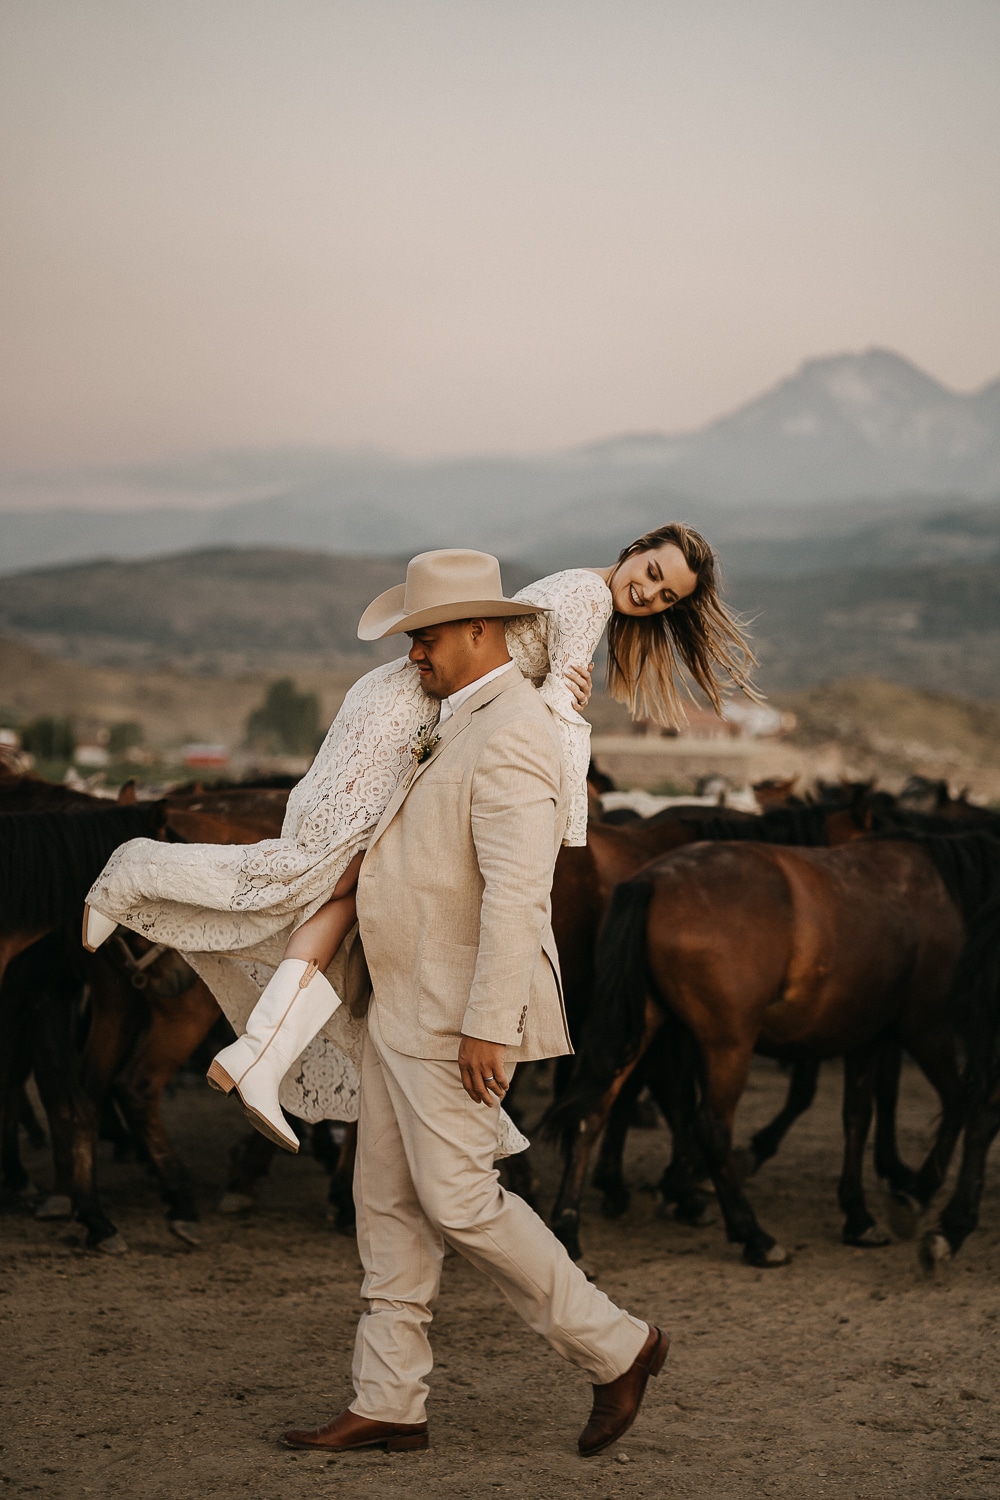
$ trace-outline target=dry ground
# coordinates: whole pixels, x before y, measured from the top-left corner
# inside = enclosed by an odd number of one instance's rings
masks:
[[[168,1106],[169,1125],[199,1180],[205,1216],[203,1248],[187,1250],[166,1231],[155,1189],[140,1167],[101,1160],[107,1203],[132,1247],[128,1256],[111,1261],[81,1252],[77,1230],[16,1215],[3,1217],[0,1313],[0,1470],[4,1494],[167,1500],[218,1495],[273,1500],[332,1495],[392,1500],[477,1496],[722,1500],[903,1495],[914,1500],[994,1500],[1000,1492],[1000,1432],[997,1421],[1000,1199],[995,1180],[984,1202],[984,1223],[947,1277],[930,1283],[918,1272],[913,1242],[869,1252],[841,1247],[834,1190],[839,1144],[839,1069],[830,1066],[816,1106],[750,1188],[761,1219],[796,1253],[788,1269],[748,1270],[716,1226],[695,1231],[659,1217],[652,1194],[639,1190],[624,1221],[602,1221],[592,1198],[584,1231],[588,1267],[609,1294],[672,1331],[672,1352],[636,1426],[617,1449],[585,1464],[575,1454],[575,1437],[589,1404],[586,1384],[515,1320],[499,1296],[458,1257],[448,1259],[434,1335],[432,1446],[427,1454],[323,1456],[290,1452],[277,1443],[284,1425],[323,1421],[346,1402],[359,1277],[355,1248],[325,1222],[325,1180],[311,1159],[277,1160],[253,1217],[236,1220],[212,1212],[241,1121],[229,1102],[200,1089],[181,1089]],[[784,1085],[772,1064],[756,1069],[739,1123],[742,1138],[775,1109]],[[909,1074],[902,1107],[904,1149],[914,1158],[928,1131],[933,1104],[925,1085]],[[632,1133],[628,1172],[637,1188],[658,1175],[669,1139],[662,1129]],[[551,1203],[555,1158],[543,1148],[544,1201]],[[40,1182],[49,1180],[46,1153],[36,1152],[30,1163]]]

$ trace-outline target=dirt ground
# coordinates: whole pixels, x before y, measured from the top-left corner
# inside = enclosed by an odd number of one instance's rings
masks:
[[[227,1149],[241,1132],[242,1118],[230,1102],[202,1088],[181,1088],[168,1105],[168,1125],[199,1181],[205,1243],[191,1250],[168,1234],[155,1186],[139,1166],[101,1157],[106,1204],[132,1248],[117,1260],[84,1253],[77,1229],[9,1213],[0,1220],[0,1478],[4,1493],[161,1500],[230,1495],[262,1500],[338,1495],[398,1500],[467,1496],[739,1500],[743,1497],[879,1497],[901,1493],[915,1500],[995,1500],[1000,1493],[1000,1430],[997,1419],[1000,1294],[1000,1186],[996,1167],[984,1202],[983,1225],[946,1276],[930,1282],[919,1271],[913,1241],[867,1252],[841,1246],[835,1196],[839,1149],[839,1067],[825,1069],[817,1104],[750,1187],[761,1220],[795,1255],[787,1269],[746,1269],[718,1226],[690,1230],[660,1216],[648,1184],[658,1176],[669,1143],[665,1128],[633,1132],[627,1160],[634,1201],[624,1220],[604,1221],[591,1194],[584,1228],[586,1267],[611,1296],[672,1332],[671,1355],[631,1433],[611,1452],[584,1463],[574,1441],[590,1403],[586,1382],[515,1320],[497,1293],[456,1256],[447,1260],[436,1323],[430,1449],[426,1454],[325,1456],[290,1452],[278,1440],[285,1425],[323,1422],[346,1403],[360,1273],[353,1241],[335,1234],[326,1218],[325,1178],[311,1158],[276,1160],[251,1217],[226,1218],[213,1211],[225,1180]],[[907,1074],[901,1111],[904,1154],[914,1160],[929,1132],[934,1100],[920,1078]],[[776,1109],[784,1084],[773,1064],[758,1065],[738,1121],[741,1140]],[[538,1152],[546,1208],[554,1194],[555,1154]],[[47,1154],[33,1150],[29,1164],[39,1184],[50,1181]]]

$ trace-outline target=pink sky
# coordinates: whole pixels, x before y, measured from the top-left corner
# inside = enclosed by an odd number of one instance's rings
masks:
[[[687,429],[738,405],[812,355],[876,344],[895,348],[956,389],[973,389],[1000,374],[1000,7],[992,0],[548,0],[121,0],[6,0],[0,11],[0,144],[2,163],[0,466],[44,469],[238,445],[305,443],[383,446],[411,453],[542,450],[629,429]]]

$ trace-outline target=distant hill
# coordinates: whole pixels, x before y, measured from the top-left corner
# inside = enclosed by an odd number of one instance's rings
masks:
[[[401,563],[367,558],[346,558],[274,548],[270,549],[213,549],[143,562],[101,561],[21,574],[5,580],[0,597],[0,631],[61,658],[111,666],[158,666],[182,662],[187,670],[224,673],[305,662],[321,665],[359,663],[359,670],[383,658],[380,649],[357,641],[356,623],[369,599],[400,581]]]
[[[812,776],[830,761],[828,746],[837,745],[836,762],[859,774],[897,785],[914,771],[949,779],[956,790],[967,783],[993,799],[1000,795],[1000,701],[976,703],[945,693],[930,693],[870,678],[840,681],[804,692],[778,695],[779,705],[794,710],[799,726],[785,744],[801,752]],[[241,744],[247,715],[260,704],[275,673],[262,671],[223,676],[87,666],[53,659],[22,644],[0,638],[0,719],[24,723],[41,715],[70,716],[82,734],[129,719],[142,725],[145,746],[170,758],[186,741],[222,743],[235,749]],[[318,694],[323,722],[331,720],[358,671],[337,673],[301,666],[295,675],[298,687]],[[627,726],[622,710],[601,693],[596,693],[588,713],[598,732],[623,732]]]
[[[64,660],[148,670],[172,665],[188,671],[230,674],[244,671],[357,670],[400,653],[401,641],[368,646],[356,641],[356,622],[368,600],[402,578],[402,562],[260,548],[244,550],[218,549],[140,563],[106,562],[43,570],[7,577],[0,592],[0,632]],[[793,576],[754,576],[731,569],[729,597],[751,619],[761,660],[761,683],[768,692],[788,692],[845,677],[875,676],[916,688],[990,699],[1000,696],[1000,562],[993,539],[992,561],[943,561],[896,568],[837,567]],[[541,570],[505,564],[505,585],[513,592]],[[936,533],[902,529],[918,556]]]
[[[665,519],[679,517],[707,527],[718,540],[776,538],[812,531],[811,512],[862,501],[876,522],[885,503],[901,514],[922,514],[929,499],[937,510],[1000,497],[1000,380],[971,395],[954,393],[891,351],[871,350],[809,361],[778,386],[694,433],[629,435],[559,453],[529,457],[478,456],[412,462],[381,453],[349,453],[319,449],[238,451],[173,462],[70,474],[0,476],[0,555],[5,572],[100,556],[133,557],[220,546],[287,546],[338,553],[407,553],[443,544],[481,547],[509,557],[580,561],[572,550],[586,543],[604,553]]]
[[[949,780],[956,791],[968,780],[1000,788],[1000,699],[987,703],[964,700],[947,693],[925,692],[871,678],[841,680],[800,693],[782,696],[780,702],[795,713],[799,724],[789,742],[811,752],[835,741],[858,775],[877,775],[883,780],[902,780],[915,771]],[[992,771],[994,776],[983,779],[982,771]]]
[[[970,784],[980,796],[1000,797],[1000,701],[979,704],[945,693],[929,693],[874,679],[853,679],[778,697],[779,704],[795,711],[799,727],[783,745],[799,754],[804,781],[817,774],[831,775],[830,765],[897,786],[914,771],[949,779],[955,789]],[[55,660],[20,643],[0,638],[0,719],[24,723],[41,715],[70,716],[82,734],[126,720],[140,723],[146,747],[172,759],[182,744],[192,741],[240,746],[248,713],[260,704],[275,673],[262,671],[223,676],[88,666]],[[358,670],[339,673],[301,666],[295,675],[299,688],[318,693],[323,721],[330,721]],[[598,732],[622,732],[627,728],[622,709],[598,692],[588,713]]]
[[[159,751],[174,750],[188,742],[222,743],[234,748],[241,743],[247,715],[261,703],[275,672],[246,672],[223,677],[171,671],[134,671],[56,660],[19,642],[0,638],[0,715],[4,722],[22,723],[44,715],[72,718],[81,733],[123,721],[139,722],[147,746]],[[299,689],[317,693],[323,722],[330,722],[357,672],[338,673],[306,668],[295,673]]]
[[[840,569],[805,577],[760,579],[740,578],[731,591],[734,603],[755,619],[754,636],[761,663],[761,679],[768,691],[799,689],[848,677],[874,676],[907,686],[986,699],[1000,697],[1000,562],[981,564],[952,564],[894,569]]]
[[[719,543],[726,574],[735,579],[745,576],[798,576],[841,568],[870,571],[912,566],[1000,561],[1000,503],[940,506],[909,501],[892,504],[817,508],[808,518],[797,512],[784,523],[772,512],[772,535],[753,536],[749,527],[730,526],[728,535]]]

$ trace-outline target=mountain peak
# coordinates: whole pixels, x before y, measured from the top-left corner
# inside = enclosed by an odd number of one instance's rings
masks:
[[[825,388],[835,399],[848,405],[869,405],[876,401],[895,400],[962,399],[913,363],[892,350],[874,347],[859,353],[845,353],[815,358],[805,361],[792,381],[803,379]]]

